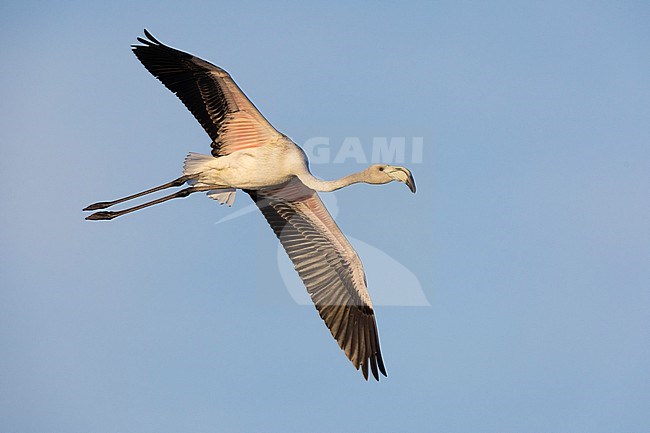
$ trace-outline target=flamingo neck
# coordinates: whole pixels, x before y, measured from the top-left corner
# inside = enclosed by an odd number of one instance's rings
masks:
[[[339,179],[331,180],[323,180],[317,178],[308,172],[298,175],[298,177],[307,187],[320,192],[329,192],[334,191],[355,183],[366,182],[365,170],[360,172],[354,173]]]

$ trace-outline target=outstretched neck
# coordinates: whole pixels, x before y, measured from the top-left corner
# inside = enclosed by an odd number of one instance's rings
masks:
[[[360,172],[354,173],[339,179],[329,181],[316,178],[311,173],[307,172],[303,174],[299,174],[298,177],[307,187],[320,192],[329,192],[334,191],[355,183],[366,182],[365,170]]]

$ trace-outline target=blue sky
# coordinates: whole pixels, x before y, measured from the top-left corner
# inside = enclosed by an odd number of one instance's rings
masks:
[[[411,3],[197,2],[21,2],[0,4],[0,136],[3,194],[0,218],[0,429],[13,432],[287,432],[291,431],[566,432],[640,432],[650,426],[650,194],[650,9],[645,2],[415,2]],[[422,161],[405,160],[417,179],[418,193],[412,196],[403,185],[353,186],[328,199],[345,234],[369,247],[364,256],[370,289],[391,290],[389,259],[399,264],[410,285],[395,284],[389,295],[418,288],[431,306],[377,305],[378,324],[389,377],[380,383],[365,382],[342,354],[312,307],[296,303],[278,265],[277,242],[261,215],[252,213],[215,225],[223,217],[246,207],[248,198],[240,195],[230,210],[199,194],[109,222],[84,222],[81,209],[89,203],[118,197],[178,177],[187,151],[207,152],[209,139],[179,101],[143,69],[128,48],[145,27],[167,44],[192,52],[227,69],[274,126],[301,144],[314,137],[328,137],[333,155],[352,136],[370,156],[374,137],[423,137]],[[314,174],[331,179],[363,168],[355,159],[313,165]]]

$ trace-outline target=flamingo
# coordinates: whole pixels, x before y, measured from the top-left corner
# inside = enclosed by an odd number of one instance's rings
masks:
[[[191,153],[186,157],[182,176],[159,186],[117,200],[95,203],[86,207],[83,211],[96,211],[171,187],[188,186],[164,197],[119,211],[98,211],[87,216],[86,220],[107,220],[176,198],[186,197],[195,192],[203,191],[222,204],[232,205],[237,189],[242,190],[253,199],[291,259],[321,317],[340,347],[356,369],[361,371],[367,381],[369,367],[375,380],[379,381],[379,372],[387,377],[379,343],[378,330],[361,260],[326,209],[317,192],[330,192],[355,183],[384,184],[394,181],[405,183],[414,194],[416,189],[412,173],[404,167],[378,164],[336,180],[321,180],[310,173],[307,156],[301,148],[285,135],[277,131],[262,115],[225,70],[202,59],[159,42],[145,29],[145,38],[137,38],[140,44],[131,46],[135,55],[149,72],[180,98],[211,138],[211,155]]]

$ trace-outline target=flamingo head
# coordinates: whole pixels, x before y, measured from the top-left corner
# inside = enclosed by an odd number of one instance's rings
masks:
[[[382,184],[394,181],[405,183],[412,192],[416,193],[416,186],[411,171],[404,167],[381,164],[377,164],[369,167],[368,171],[369,173],[369,183],[373,183]]]

